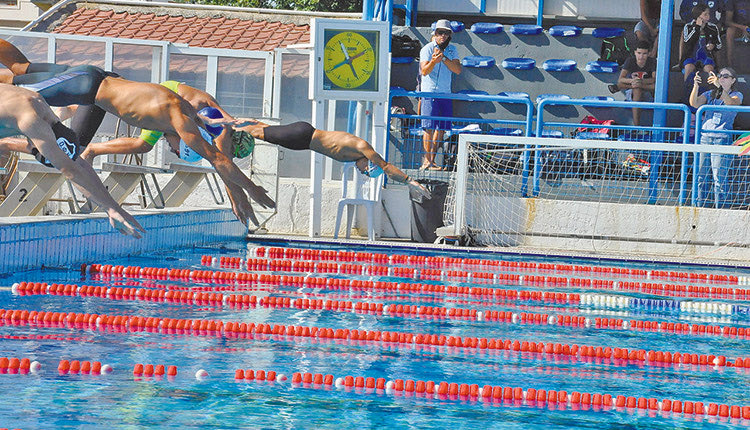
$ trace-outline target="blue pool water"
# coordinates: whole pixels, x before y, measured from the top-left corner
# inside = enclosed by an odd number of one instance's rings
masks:
[[[750,424],[750,420],[688,415],[631,408],[609,408],[529,402],[496,402],[475,398],[423,396],[393,390],[366,392],[360,389],[304,386],[291,383],[294,372],[395,379],[446,382],[604,394],[748,406],[750,369],[693,365],[650,366],[638,363],[572,359],[562,355],[494,350],[265,335],[242,337],[138,331],[116,331],[82,327],[15,325],[6,321],[0,328],[0,357],[26,357],[43,365],[40,374],[0,374],[0,427],[17,428],[162,428],[207,427],[230,428],[476,428],[697,428],[709,423],[721,429]],[[0,279],[0,308],[7,309],[208,320],[402,332],[596,346],[720,355],[732,359],[748,357],[750,339],[730,337],[527,324],[509,324],[478,320],[436,319],[308,309],[225,306],[71,296],[12,294],[10,286],[21,281],[100,286],[169,287],[229,286],[221,293],[298,298],[305,297],[353,301],[537,313],[690,323],[750,328],[746,314],[729,315],[646,308],[617,309],[571,303],[523,302],[512,300],[481,305],[481,298],[290,286],[253,286],[240,291],[235,283],[193,283],[171,280],[154,281],[82,274],[67,267],[19,273]],[[201,265],[201,255],[246,257],[246,242],[232,242],[209,248],[188,249],[96,263],[218,271]],[[107,375],[60,374],[56,367],[61,359],[99,361],[115,369]],[[637,298],[660,298],[639,293],[572,288],[536,287],[513,284],[490,287],[520,290],[600,294]],[[261,369],[287,375],[288,381],[266,382],[234,381],[235,369]],[[135,363],[176,365],[179,373],[174,378],[134,377]],[[729,303],[744,306],[748,301],[662,297],[667,299]],[[745,275],[737,270],[701,267],[697,272]],[[619,266],[673,271],[675,266],[623,264]],[[313,276],[372,279],[368,276],[313,274]],[[200,368],[210,375],[202,381],[194,376]],[[489,258],[464,252],[460,257]],[[436,255],[414,249],[419,255]]]

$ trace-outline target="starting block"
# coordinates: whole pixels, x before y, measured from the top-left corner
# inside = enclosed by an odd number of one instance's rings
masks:
[[[169,171],[174,172],[174,176],[170,180],[165,186],[162,191],[164,207],[177,207],[181,205],[194,190],[201,181],[205,179],[209,186],[209,190],[217,204],[223,204],[225,200],[218,180],[214,168],[191,164],[174,162],[169,165]],[[153,203],[147,207],[154,207]],[[214,184],[210,181],[212,177]],[[215,185],[216,191],[213,190]]]
[[[18,170],[27,174],[24,178],[6,197],[0,204],[0,216],[36,216],[57,191],[66,179],[58,169],[44,166],[36,161],[18,160]]]
[[[164,197],[155,176],[156,174],[171,173],[171,170],[163,168],[117,163],[103,163],[101,171],[110,172],[103,183],[110,194],[118,204],[122,204],[127,197],[133,192],[138,185],[142,182],[154,208],[164,208]],[[100,206],[89,200],[79,210],[83,212],[92,212],[98,210]],[[147,179],[147,175],[151,176],[159,201],[156,200]]]

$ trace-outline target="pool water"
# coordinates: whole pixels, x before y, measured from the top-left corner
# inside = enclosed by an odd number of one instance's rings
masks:
[[[391,270],[389,275],[339,274],[301,271],[279,261],[305,261],[303,257],[270,256],[278,270],[249,273],[288,276],[267,282],[203,281],[136,275],[121,276],[73,269],[50,269],[18,273],[0,280],[0,307],[7,310],[0,320],[1,357],[24,358],[41,363],[40,372],[6,370],[0,377],[0,427],[17,428],[159,428],[208,427],[231,428],[520,428],[693,428],[709,423],[718,428],[750,424],[749,368],[734,364],[749,357],[748,298],[734,276],[745,276],[742,270],[612,262],[600,265],[622,269],[603,274],[580,269],[592,263],[571,259],[557,261],[515,257],[516,265],[464,271],[506,274],[507,283],[485,284],[461,278],[460,260],[451,260],[454,266],[435,269],[458,280],[411,280],[397,267],[425,269],[423,262],[394,257],[409,251],[347,248],[351,251],[384,253],[388,262],[328,261],[351,271]],[[248,274],[248,270],[211,266],[205,256],[269,260],[269,247],[244,241],[96,263],[115,265],[200,270]],[[710,361],[725,356],[728,363],[664,363],[665,359],[616,359],[613,351],[625,349],[711,356]],[[624,289],[625,281],[733,289],[734,294],[652,294]],[[53,294],[10,286],[23,282],[134,289],[132,294],[100,294],[91,288]],[[738,334],[681,332],[677,329],[637,329],[637,321],[742,329]],[[12,317],[15,310],[85,314],[86,321],[49,322]],[[623,270],[674,271],[714,276],[694,276],[692,282],[647,279],[623,275]],[[60,360],[97,361],[114,369],[110,374],[58,372]],[[161,328],[148,328],[148,318],[223,322],[222,330],[170,328],[170,320],[162,321]],[[177,366],[176,376],[134,375],[135,364]],[[414,250],[412,256],[514,260],[508,257]],[[665,400],[704,403],[706,414],[673,413]],[[483,386],[523,389],[522,399],[483,397]],[[347,376],[387,380],[385,389],[347,386]],[[440,394],[440,381],[480,389],[476,395]],[[662,402],[654,407],[616,407],[618,395]],[[237,369],[277,373],[275,380],[235,379]],[[397,381],[435,381],[437,394],[401,387]],[[566,401],[529,400],[529,392],[539,391],[568,393]],[[284,334],[241,329],[239,323],[285,327]],[[298,382],[307,374],[333,375],[333,385]],[[145,317],[126,326],[109,325],[106,316]],[[379,287],[351,280],[411,283],[412,288]],[[503,340],[507,347],[493,348],[470,344],[472,339]],[[223,295],[184,300],[175,294],[189,291]],[[337,251],[345,248],[289,243],[285,247]],[[566,285],[534,282],[534,276],[566,278]],[[138,296],[136,290],[171,292],[169,298]],[[711,403],[736,407],[733,414],[710,412]],[[578,266],[578,271],[549,273],[553,264]],[[555,352],[553,346],[580,346],[578,353]],[[472,309],[477,312],[464,317],[451,316],[451,309]],[[604,285],[573,282],[571,278],[616,282]],[[413,335],[410,340],[384,339],[394,332]],[[348,279],[348,285],[326,286],[327,279]],[[426,309],[447,309],[444,317],[425,314]],[[483,295],[452,287],[489,288]],[[431,335],[444,336],[443,345],[427,343]],[[497,297],[496,290],[515,291],[519,296]],[[565,316],[579,317],[579,323],[559,324]],[[598,317],[613,322],[608,329],[594,323]],[[241,304],[244,296],[255,296],[256,304]],[[599,358],[583,346],[601,347]],[[609,406],[594,394],[613,396]],[[543,345],[539,351],[512,344]],[[318,329],[318,335],[303,335],[304,328]],[[413,313],[395,306],[420,306]],[[315,310],[305,300],[322,300]],[[361,309],[362,303],[374,305],[371,311]],[[195,377],[200,369],[208,373],[204,378]],[[558,293],[544,299],[536,293]],[[501,310],[507,319],[491,317]],[[100,315],[98,326],[89,316]],[[584,400],[572,399],[579,392]],[[454,345],[459,336],[463,346]]]

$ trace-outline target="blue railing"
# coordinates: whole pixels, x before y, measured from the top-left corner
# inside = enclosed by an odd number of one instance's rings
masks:
[[[562,123],[544,122],[544,113],[545,107],[556,105],[561,106],[573,106],[607,108],[617,107],[624,108],[639,108],[643,109],[669,111],[669,110],[683,112],[683,123],[681,129],[670,127],[607,126],[608,128],[630,130],[657,132],[655,142],[664,141],[660,136],[665,132],[681,131],[682,137],[679,143],[688,143],[690,126],[690,111],[684,104],[616,101],[564,100],[546,99],[539,103],[537,113],[536,135],[541,136],[545,126],[558,126]],[[663,152],[658,151],[651,152],[649,180],[649,195],[648,202],[652,204],[656,203],[658,194],[659,167],[662,161]],[[683,152],[680,180],[679,205],[685,204],[687,185],[687,154]],[[537,150],[534,155],[534,171],[532,187],[534,195],[538,195],[539,191],[540,164],[539,159],[540,155]],[[580,124],[563,123],[563,125],[580,127]]]

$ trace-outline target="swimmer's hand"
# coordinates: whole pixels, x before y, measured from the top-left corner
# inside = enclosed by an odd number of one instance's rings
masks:
[[[423,197],[423,198],[430,199],[432,198],[430,191],[424,187],[424,186],[413,179],[409,179],[406,184],[411,188],[409,189],[413,189]]]
[[[259,224],[257,218],[251,205],[243,193],[239,189],[239,194],[234,192],[234,191],[231,187],[227,187],[227,189],[232,207],[233,213],[246,227],[248,218],[254,225],[258,226]]]
[[[120,208],[112,208],[107,211],[111,226],[115,228],[125,235],[129,235],[138,238],[142,237],[141,233],[145,233],[145,230],[133,216]]]
[[[267,195],[267,191],[264,188],[254,184],[247,189],[248,196],[253,200],[265,208],[275,208],[276,206],[275,202]]]

